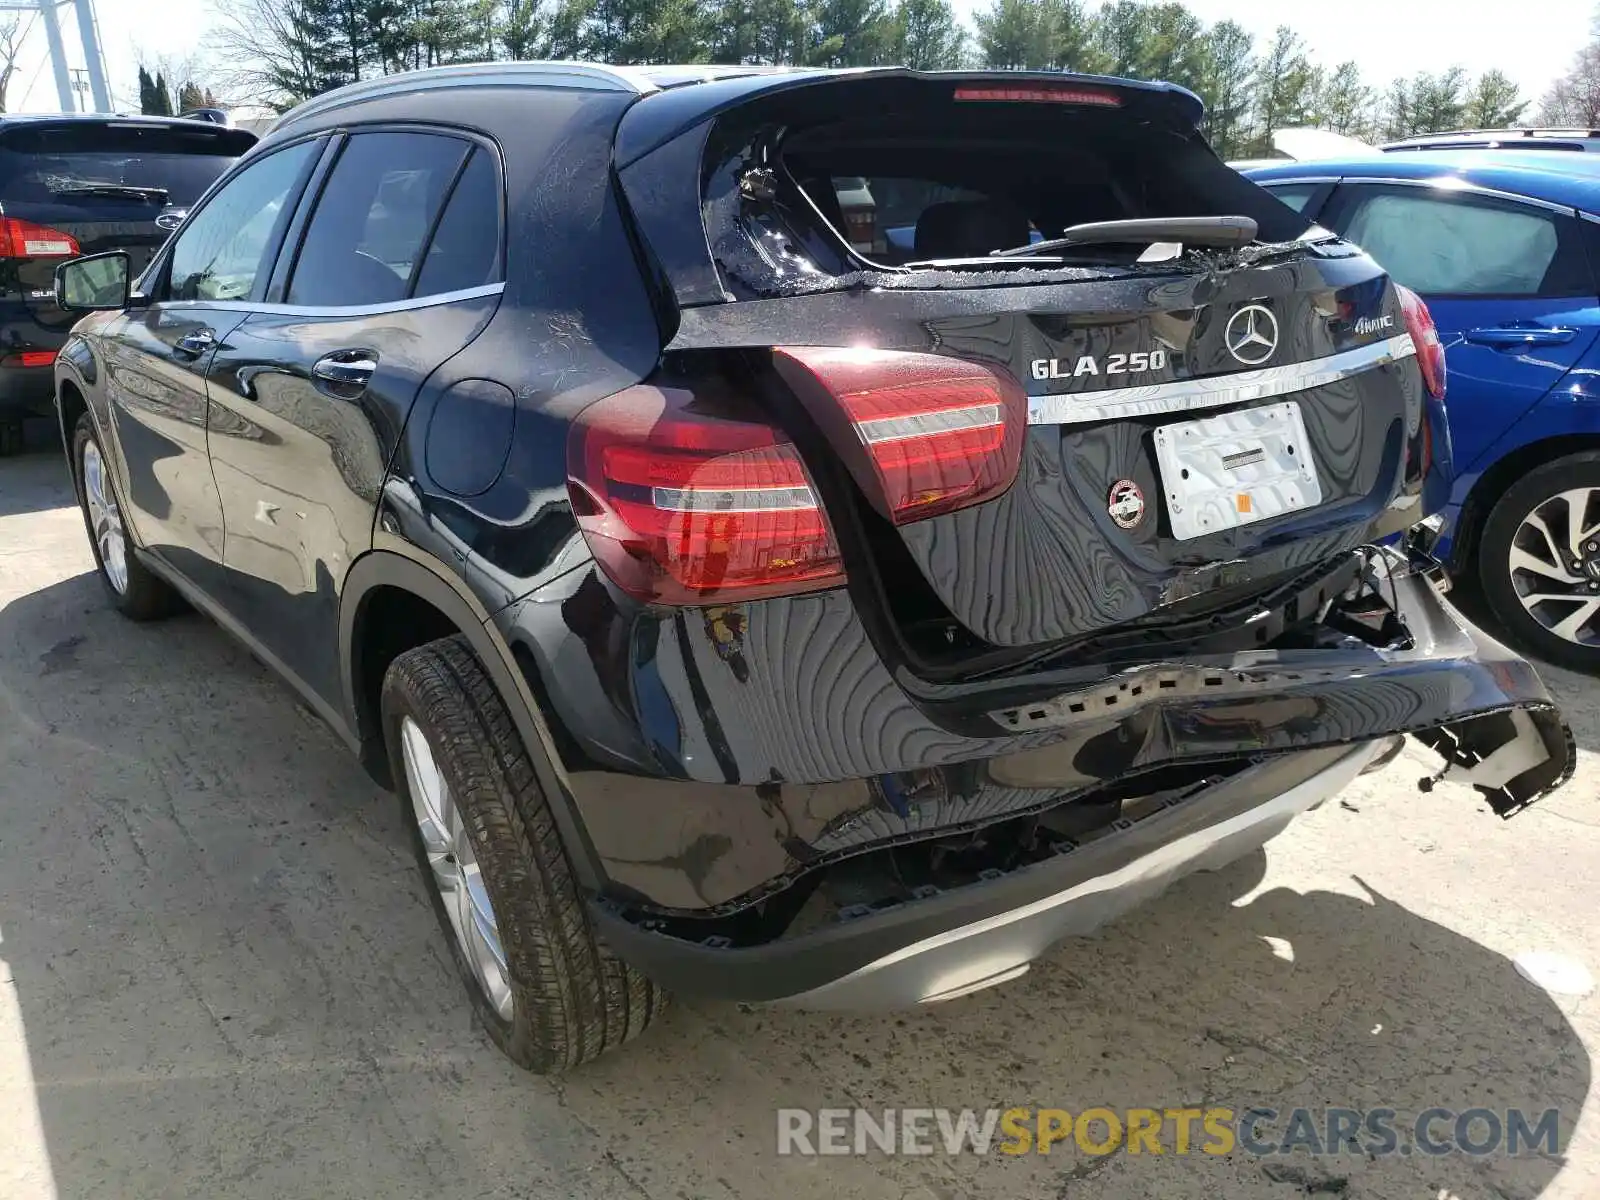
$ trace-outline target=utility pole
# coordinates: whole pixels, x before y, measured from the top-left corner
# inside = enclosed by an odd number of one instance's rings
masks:
[[[73,77],[74,73],[87,76],[87,87],[93,101],[93,111],[108,113],[113,110],[94,9],[93,0],[0,0],[0,12],[15,11],[36,13],[41,17],[61,108],[65,112],[79,110],[78,91]],[[70,5],[74,9],[84,65],[75,69],[68,63],[59,10]]]

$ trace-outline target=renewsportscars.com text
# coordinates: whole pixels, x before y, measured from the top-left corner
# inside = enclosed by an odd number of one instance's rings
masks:
[[[1469,1156],[1559,1154],[1564,1143],[1559,1110],[1429,1108],[1407,1117],[1390,1108],[1279,1108],[1252,1105],[1237,1107],[1089,1108],[1074,1112],[1065,1109],[1020,1107],[1001,1109],[894,1108],[873,1110],[857,1108],[781,1109],[777,1111],[777,1152],[781,1155],[958,1155],[1079,1153],[1096,1157],[1124,1150],[1131,1155],[1224,1155],[1239,1151],[1259,1156],[1292,1154],[1382,1156],[1465,1154]]]

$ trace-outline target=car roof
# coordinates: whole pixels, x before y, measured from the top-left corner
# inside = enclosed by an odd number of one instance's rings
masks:
[[[1600,130],[1585,128],[1543,127],[1468,129],[1416,135],[1386,143],[1380,148],[1386,151],[1400,151],[1426,149],[1434,147],[1503,147],[1508,149],[1523,146],[1538,150],[1584,150],[1600,146]]]
[[[1355,178],[1425,181],[1436,179],[1457,179],[1480,188],[1504,192],[1600,215],[1600,155],[1482,149],[1454,151],[1444,150],[1416,155],[1375,155],[1368,157],[1287,163],[1248,170],[1244,173],[1258,182]]]

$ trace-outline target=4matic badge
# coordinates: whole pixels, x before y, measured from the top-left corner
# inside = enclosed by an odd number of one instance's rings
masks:
[[[1108,498],[1108,513],[1117,526],[1123,529],[1133,529],[1140,523],[1145,511],[1145,502],[1142,491],[1132,479],[1120,479],[1112,485]]]

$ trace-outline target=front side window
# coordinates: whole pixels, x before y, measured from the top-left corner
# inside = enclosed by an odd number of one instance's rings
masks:
[[[167,299],[214,301],[258,299],[263,291],[282,226],[320,143],[308,140],[256,160],[227,181],[177,237],[171,256]]]
[[[1354,186],[1353,199],[1337,217],[1338,232],[1376,259],[1396,281],[1424,295],[1475,296],[1554,296],[1587,294],[1593,291],[1572,218],[1540,208],[1492,198],[1432,191],[1428,189]]]
[[[361,306],[389,303],[407,298],[438,215],[472,145],[457,137],[407,132],[376,132],[352,135],[334,167],[308,224],[286,299],[289,304],[320,307]]]

